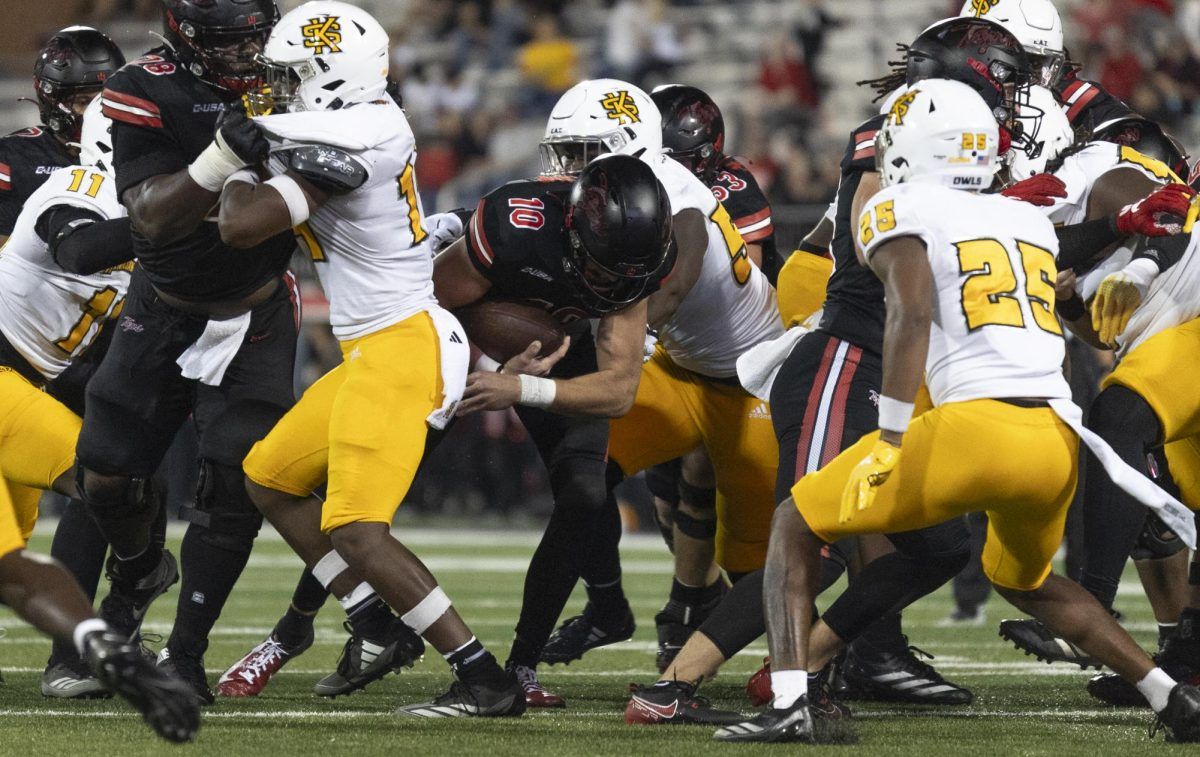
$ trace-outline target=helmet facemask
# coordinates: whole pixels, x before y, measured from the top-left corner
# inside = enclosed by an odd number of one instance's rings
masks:
[[[539,145],[542,175],[575,175],[581,172],[585,166],[600,155],[619,152],[630,141],[624,131],[617,129],[610,132],[594,136],[557,136],[544,139]]]
[[[189,21],[176,22],[174,16],[167,13],[168,26],[182,42],[186,49],[183,56],[190,71],[205,82],[218,89],[234,95],[241,95],[263,87],[263,72],[259,59],[272,28],[269,23],[247,29],[225,30],[205,30]]]

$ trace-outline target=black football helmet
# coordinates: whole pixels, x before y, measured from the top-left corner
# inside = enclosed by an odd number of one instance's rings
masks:
[[[622,309],[649,295],[674,265],[675,245],[672,235],[672,211],[666,191],[647,164],[631,156],[612,154],[595,159],[584,168],[571,189],[566,208],[567,251],[562,263],[568,279],[589,309],[597,315]]]
[[[664,149],[673,159],[682,164],[705,183],[711,183],[724,156],[725,128],[721,110],[704,91],[692,86],[672,84],[655,88],[650,95],[661,112]]]
[[[1001,129],[1000,154],[1006,153],[1011,144],[1033,158],[1040,147],[1035,138],[1041,120],[1036,109],[1028,105],[1029,86],[1035,82],[1029,57],[1018,39],[1001,25],[982,18],[956,17],[935,23],[920,34],[906,51],[906,84],[911,85],[923,79],[942,78],[963,82],[977,91],[992,110]]]
[[[43,47],[34,66],[34,82],[42,123],[64,141],[79,142],[82,123],[82,109],[76,101],[91,99],[100,92],[108,78],[126,63],[120,48],[104,34],[90,27],[72,26],[57,32]]]
[[[1189,162],[1182,146],[1156,123],[1141,117],[1130,117],[1114,120],[1101,125],[1093,132],[1093,139],[1128,146],[1149,157],[1157,159],[1167,165],[1178,177],[1188,177]]]
[[[263,86],[263,71],[257,60],[273,27],[280,15],[274,0],[164,0],[164,21],[169,39],[180,62],[195,75],[220,92],[233,97]]]

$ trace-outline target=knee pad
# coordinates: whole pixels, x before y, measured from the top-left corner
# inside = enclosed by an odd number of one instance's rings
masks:
[[[655,497],[676,506],[680,503],[681,463],[679,459],[653,466],[645,471],[645,480],[648,488]]]
[[[286,407],[258,400],[241,400],[230,404],[223,412],[207,424],[201,437],[199,451],[202,458],[236,467],[240,470],[244,459],[252,446],[266,435],[286,412]]]
[[[76,484],[82,501],[88,512],[99,522],[136,519],[151,523],[162,509],[161,493],[150,478],[124,477],[113,477],[93,478],[90,482],[82,465],[76,464]]]
[[[1185,548],[1185,545],[1176,533],[1171,530],[1151,511],[1147,516],[1145,524],[1134,548],[1130,556],[1135,560],[1163,559],[1172,556]]]
[[[196,497],[194,504],[180,509],[180,518],[202,528],[204,541],[214,546],[236,552],[249,552],[263,521],[262,515],[254,506],[245,490],[244,477],[240,466],[225,464],[206,458],[202,458]]]
[[[1161,436],[1161,426],[1155,412],[1140,395],[1128,388],[1120,385],[1112,385],[1103,390],[1092,404],[1088,418],[1088,427],[1111,444],[1118,443],[1122,440],[1138,440],[1145,448],[1155,444]]]
[[[694,486],[681,478],[678,483],[681,506],[675,512],[675,523],[681,532],[695,539],[713,539],[717,530],[715,489]]]

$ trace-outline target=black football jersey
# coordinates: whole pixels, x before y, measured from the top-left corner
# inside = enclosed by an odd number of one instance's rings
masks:
[[[1059,101],[1066,107],[1068,118],[1073,128],[1083,124],[1094,129],[1110,121],[1139,116],[1123,102],[1106,91],[1096,83],[1076,78],[1074,71],[1066,74],[1055,87],[1054,92]]]
[[[568,243],[565,228],[565,206],[573,181],[560,177],[549,177],[545,179],[519,180],[503,185],[481,199],[469,223],[466,235],[470,259],[477,269],[492,285],[490,296],[527,302],[542,308],[562,324],[597,317],[579,297],[564,272],[564,256]]]
[[[48,130],[42,127],[31,127],[13,133],[0,139],[0,236],[11,235],[18,216],[25,202],[45,181],[54,170],[77,163],[65,145]]]
[[[834,271],[828,282],[824,310],[819,329],[837,337],[878,353],[882,352],[883,328],[886,315],[883,285],[872,271],[858,262],[854,247],[855,219],[851,219],[852,203],[863,173],[875,171],[875,137],[886,117],[879,115],[865,122],[854,130],[841,163],[841,176],[836,202],[834,235],[831,242]]]
[[[720,165],[710,187],[715,197],[728,211],[733,223],[747,244],[757,244],[762,246],[762,268],[772,285],[776,284],[778,273],[781,263],[777,255],[773,222],[769,202],[747,166],[735,158],[726,157]]]
[[[183,170],[212,142],[216,121],[227,105],[210,88],[174,60],[170,49],[160,48],[124,67],[107,80],[103,94],[103,110],[113,121],[114,162],[119,194],[151,177]],[[239,250],[225,245],[221,239],[214,214],[184,238],[157,248],[133,228],[134,249],[140,266],[157,289],[193,301],[238,300],[284,272],[296,243],[291,233],[280,234],[251,249]]]

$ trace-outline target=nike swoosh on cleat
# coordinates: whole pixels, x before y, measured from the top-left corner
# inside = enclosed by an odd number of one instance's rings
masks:
[[[678,701],[673,701],[670,706],[659,705],[634,695],[631,699],[631,703],[636,707],[665,720],[669,720],[674,718],[678,711]]]

